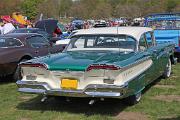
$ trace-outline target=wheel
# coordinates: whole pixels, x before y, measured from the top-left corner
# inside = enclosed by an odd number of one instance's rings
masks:
[[[21,72],[21,70],[19,66],[18,65],[13,75],[13,80],[17,81],[18,80],[22,79]],[[23,59],[18,63],[23,62],[29,60],[27,59]]]
[[[139,92],[134,95],[128,97],[124,99],[124,103],[128,105],[133,105],[138,103],[141,99],[142,94],[143,93]]]
[[[172,67],[171,60],[169,59],[163,74],[163,77],[166,78],[170,77],[172,71]]]

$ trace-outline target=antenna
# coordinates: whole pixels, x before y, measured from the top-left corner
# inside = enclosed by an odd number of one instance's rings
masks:
[[[118,41],[119,53],[119,57],[120,55],[120,43],[118,33],[119,33],[118,29],[118,25],[117,28],[117,33]]]

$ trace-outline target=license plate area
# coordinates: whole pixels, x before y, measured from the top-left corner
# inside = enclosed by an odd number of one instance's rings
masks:
[[[62,89],[77,89],[78,83],[79,82],[75,79],[62,79],[61,81],[61,85],[60,85]]]
[[[26,78],[28,80],[36,80],[37,76],[31,75],[27,75]]]

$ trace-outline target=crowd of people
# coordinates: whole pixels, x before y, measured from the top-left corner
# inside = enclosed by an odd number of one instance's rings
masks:
[[[106,20],[100,19],[102,20],[89,20],[75,19],[70,22],[66,24],[63,24],[58,22],[57,27],[55,28],[53,33],[52,36],[57,37],[61,37],[62,39],[67,37],[72,31],[79,29],[87,29],[95,27],[106,27],[123,26],[135,25],[138,26],[143,24],[139,24],[139,22],[140,21],[136,20],[133,22],[128,19],[122,18],[118,18],[116,19],[112,19]],[[0,35],[3,35],[9,33],[14,30],[20,28],[30,28],[35,27],[35,24],[36,22],[29,24],[25,25],[22,27],[18,25],[13,24],[12,22],[5,19],[0,19]]]
[[[15,26],[11,23],[4,20],[0,19],[0,33],[1,35],[6,34],[16,29]]]

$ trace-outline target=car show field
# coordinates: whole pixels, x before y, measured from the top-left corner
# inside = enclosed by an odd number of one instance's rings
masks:
[[[0,0],[0,120],[180,120],[180,0]]]
[[[180,77],[179,73],[180,69],[180,65],[178,62],[173,68],[173,72],[170,78],[166,79],[160,78],[148,86],[143,92],[142,100],[137,104],[133,106],[129,106],[125,105],[118,99],[105,99],[105,101],[101,101],[97,102],[93,105],[88,105],[88,99],[73,99],[68,102],[62,98],[53,98],[48,99],[45,103],[41,103],[40,101],[42,97],[37,95],[24,94],[17,92],[17,87],[15,83],[11,82],[11,78],[5,77],[7,78],[1,78],[0,89],[0,97],[1,95],[0,103],[4,103],[0,105],[0,120],[37,120],[41,119],[48,120],[81,120],[79,119],[88,120],[109,120],[113,119],[124,120],[130,120],[128,119],[137,120],[141,119],[144,120],[180,120],[180,90],[179,92],[180,86],[180,80],[179,82]]]

